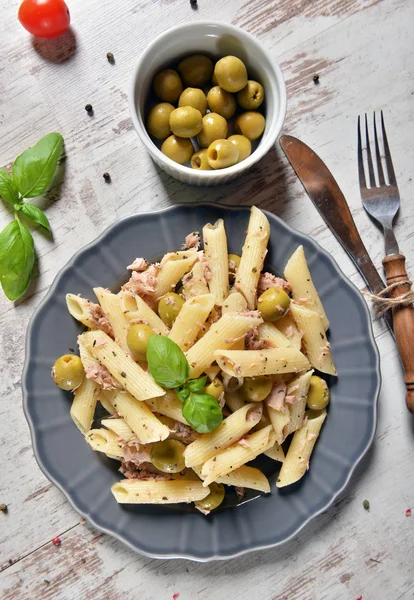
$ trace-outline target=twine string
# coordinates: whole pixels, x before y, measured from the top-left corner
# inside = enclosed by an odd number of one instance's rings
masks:
[[[402,282],[397,282],[390,285],[385,288],[377,294],[372,294],[366,291],[363,292],[366,296],[370,298],[373,304],[374,309],[381,315],[393,308],[401,306],[408,306],[414,304],[414,290],[411,289],[412,283],[411,281],[404,281]],[[395,288],[405,286],[409,287],[408,291],[401,295],[394,297],[388,296]]]

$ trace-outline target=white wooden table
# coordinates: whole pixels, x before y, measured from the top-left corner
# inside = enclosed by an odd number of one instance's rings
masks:
[[[151,559],[135,555],[120,543],[82,523],[57,489],[44,478],[34,459],[28,428],[22,412],[20,385],[27,323],[60,269],[75,252],[120,217],[186,200],[215,200],[238,204],[253,203],[275,212],[293,226],[311,235],[336,258],[344,272],[362,289],[361,277],[322,221],[277,147],[242,179],[217,189],[192,188],[174,181],[153,164],[133,130],[128,111],[127,92],[133,66],[148,43],[163,30],[183,22],[214,19],[240,25],[259,38],[281,64],[288,88],[288,111],[284,130],[308,142],[327,162],[347,197],[358,228],[375,263],[380,270],[384,241],[361,207],[358,191],[356,160],[356,117],[360,112],[383,108],[402,200],[396,233],[414,277],[414,205],[413,198],[414,82],[413,51],[414,1],[403,0],[200,0],[197,12],[184,0],[69,0],[74,34],[57,41],[33,43],[16,19],[17,1],[0,0],[1,15],[0,106],[0,165],[8,167],[16,156],[48,131],[58,130],[65,137],[67,159],[63,183],[52,190],[42,202],[53,227],[53,242],[36,230],[34,236],[39,258],[36,277],[24,302],[14,305],[0,295],[0,502],[8,504],[8,514],[0,514],[0,597],[4,600],[26,599],[169,600],[179,592],[179,600],[259,599],[268,600],[396,600],[414,597],[413,541],[414,517],[405,517],[406,508],[414,507],[413,453],[414,449],[414,425],[405,408],[401,370],[394,342],[381,321],[373,325],[382,360],[383,379],[376,441],[340,500],[284,547],[249,555],[232,561],[207,564]],[[0,208],[0,227],[8,223],[9,215],[3,204]],[[85,113],[84,104],[91,102],[95,111],[92,118]],[[106,52],[114,52],[116,65],[107,63]],[[105,184],[101,173],[109,171],[113,183]],[[361,503],[366,497],[372,504],[369,513]],[[60,535],[62,545],[56,548],[50,541]],[[318,86],[312,81],[315,72],[321,77]]]

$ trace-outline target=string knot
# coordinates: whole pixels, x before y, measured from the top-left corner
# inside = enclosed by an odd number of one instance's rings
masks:
[[[364,290],[363,294],[370,298],[373,303],[374,309],[381,315],[385,314],[388,310],[401,306],[408,306],[414,304],[414,292],[411,288],[412,282],[408,280],[406,281],[394,283],[384,288],[383,290],[376,294],[372,294]],[[402,286],[408,287],[408,291],[401,295],[394,297],[390,297],[391,292],[395,289]]]

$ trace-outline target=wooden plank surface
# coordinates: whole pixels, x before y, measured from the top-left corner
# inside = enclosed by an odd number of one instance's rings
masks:
[[[43,477],[34,460],[28,428],[22,412],[20,384],[26,326],[33,312],[68,257],[120,217],[188,200],[215,200],[238,204],[255,204],[273,211],[293,226],[309,234],[333,255],[343,270],[361,290],[364,286],[354,267],[321,220],[277,146],[248,174],[227,185],[212,189],[188,187],[167,177],[149,158],[131,126],[126,96],[133,66],[148,43],[163,30],[182,22],[215,19],[240,25],[262,40],[282,67],[288,90],[288,113],[283,130],[308,142],[328,164],[346,195],[362,237],[378,269],[384,252],[382,237],[360,206],[356,166],[356,115],[383,107],[402,201],[396,232],[412,276],[414,272],[414,204],[412,200],[412,165],[414,130],[414,68],[412,58],[414,14],[413,0],[200,0],[197,12],[184,0],[94,0],[69,2],[74,30],[59,41],[32,41],[16,20],[16,4],[1,0],[2,18],[0,77],[0,165],[8,167],[16,156],[48,131],[59,130],[65,138],[66,156],[61,181],[38,204],[46,207],[54,235],[53,242],[35,230],[34,235],[39,258],[36,277],[24,301],[15,306],[0,295],[0,502],[8,504],[9,514],[0,514],[0,597],[6,599],[57,599],[148,600],[169,599],[179,592],[179,600],[259,599],[268,600],[372,600],[412,598],[414,594],[413,559],[414,517],[405,517],[405,509],[414,506],[413,467],[414,427],[405,410],[401,371],[394,343],[382,323],[376,319],[374,328],[382,360],[383,383],[375,444],[339,501],[282,548],[256,553],[235,560],[211,564],[196,564],[185,561],[160,561],[135,555],[116,541],[83,524],[59,492]],[[8,223],[8,211],[0,206],[0,227]],[[94,118],[89,118],[83,107],[89,101],[95,108]],[[112,185],[104,184],[102,172],[111,172]],[[115,54],[115,66],[105,60],[108,50]],[[51,540],[58,535],[63,539],[60,547],[52,546]],[[369,513],[361,507],[364,497],[371,501]],[[321,77],[318,86],[311,79],[316,72]]]

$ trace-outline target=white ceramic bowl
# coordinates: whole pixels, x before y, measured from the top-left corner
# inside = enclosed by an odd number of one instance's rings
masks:
[[[144,52],[135,68],[130,88],[129,99],[130,110],[133,123],[138,134],[154,161],[169,174],[182,182],[198,185],[215,185],[224,183],[240,175],[263,157],[275,143],[282,127],[286,110],[286,88],[280,68],[272,56],[252,35],[237,27],[216,22],[198,22],[184,24],[168,30],[153,41]],[[259,80],[265,89],[265,111],[266,123],[265,130],[257,147],[247,159],[233,166],[221,170],[201,171],[176,163],[163,154],[150,137],[145,128],[145,107],[154,76],[160,70],[169,66],[180,58],[196,53],[205,53],[218,59],[228,54],[238,56],[246,65],[250,78]]]

